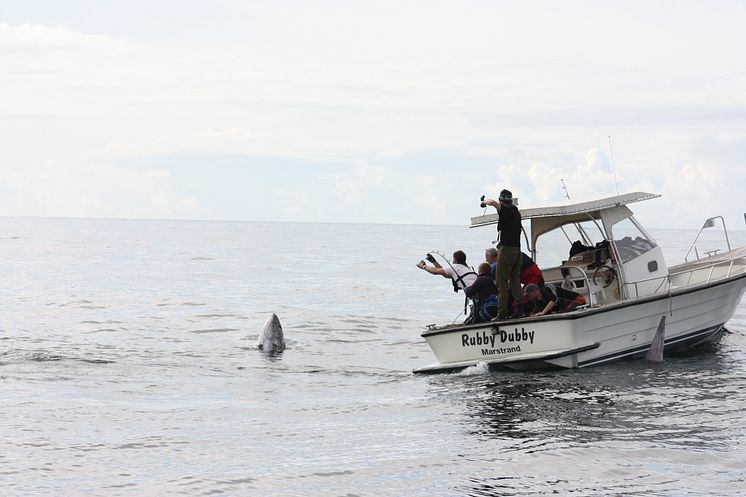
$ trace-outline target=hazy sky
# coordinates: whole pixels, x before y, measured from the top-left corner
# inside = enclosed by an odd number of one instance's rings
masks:
[[[639,190],[663,193],[663,198],[640,204],[635,211],[648,226],[698,228],[708,215],[723,214],[732,228],[743,229],[746,203],[746,2],[654,2],[348,1],[139,0],[117,1],[0,1],[0,216],[66,216],[352,222],[466,224],[470,216],[480,214],[478,196],[510,188],[525,208],[563,201],[562,177],[574,201]],[[617,183],[611,166],[609,135]]]

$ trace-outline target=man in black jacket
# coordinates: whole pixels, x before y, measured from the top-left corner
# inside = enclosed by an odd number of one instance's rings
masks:
[[[500,296],[498,319],[504,319],[509,316],[508,297],[509,290],[515,302],[523,303],[520,279],[522,257],[520,245],[521,223],[521,214],[513,203],[512,192],[503,189],[497,201],[490,198],[483,198],[481,206],[490,205],[496,208],[499,213],[498,230],[500,234],[498,246],[498,256],[495,281]],[[521,316],[523,312],[522,304],[520,304],[515,316]]]
[[[476,299],[478,308],[476,312],[477,318],[475,322],[484,322],[489,321],[496,316],[498,307],[497,289],[492,278],[490,264],[486,263],[479,264],[478,271],[478,276],[474,283],[464,289],[464,291],[467,297]]]
[[[534,284],[527,284],[525,290],[525,295],[528,300],[536,303],[540,301],[545,304],[543,308],[531,315],[540,316],[553,312],[568,312],[577,309],[578,307],[586,304],[585,298],[581,295],[575,292],[561,288],[551,284],[546,285],[543,289]]]

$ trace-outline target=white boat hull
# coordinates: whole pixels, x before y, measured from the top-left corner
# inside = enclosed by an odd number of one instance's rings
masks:
[[[666,315],[665,338],[666,349],[697,343],[715,336],[734,313],[746,289],[746,273],[705,284],[686,287],[667,294],[648,297],[562,314],[472,325],[455,325],[429,329],[423,335],[440,363],[415,370],[422,373],[461,369],[482,362],[520,369],[541,365],[574,368],[590,366],[624,358],[644,355],[650,346],[662,316]]]

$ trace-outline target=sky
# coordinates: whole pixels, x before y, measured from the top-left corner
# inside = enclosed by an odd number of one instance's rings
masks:
[[[733,1],[591,1],[394,1],[92,0],[0,1],[0,216],[23,216],[438,224],[468,224],[470,216],[480,215],[479,197],[510,189],[523,209],[566,201],[562,180],[573,202],[634,191],[661,193],[662,197],[632,207],[646,226],[698,229],[709,215],[724,215],[730,228],[744,229],[746,183],[746,3]]]

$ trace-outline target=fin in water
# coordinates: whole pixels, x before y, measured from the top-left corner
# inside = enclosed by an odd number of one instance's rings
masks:
[[[282,326],[278,318],[275,313],[272,313],[265,324],[262,332],[258,337],[256,345],[258,349],[268,353],[273,352],[282,352],[286,346]]]
[[[663,362],[664,343],[665,327],[665,314],[661,318],[661,319],[649,349],[644,357],[647,361],[660,363]]]

